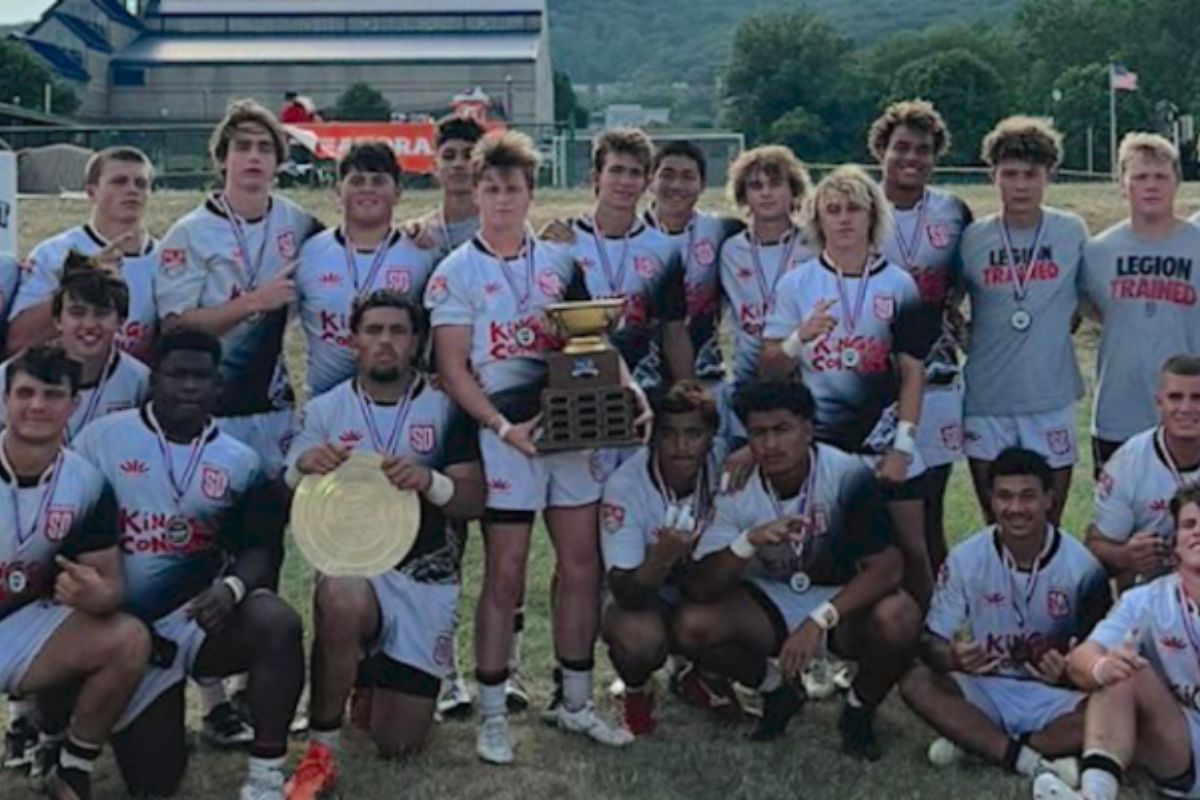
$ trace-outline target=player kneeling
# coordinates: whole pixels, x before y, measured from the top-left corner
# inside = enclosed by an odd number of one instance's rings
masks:
[[[978,532],[954,548],[942,568],[926,624],[922,661],[903,680],[901,688],[905,701],[945,738],[934,741],[928,756],[938,767],[956,761],[964,748],[1026,777],[1052,770],[1073,784],[1079,776],[1073,756],[1082,745],[1082,709],[1085,698],[1066,675],[1066,655],[1075,640],[1085,635],[1108,607],[1109,595],[1105,571],[1083,544],[1048,521],[1055,497],[1053,471],[1040,454],[1012,447],[993,460],[988,495],[996,524]]]
[[[1071,653],[1067,670],[1076,683],[1093,693],[1088,702],[1081,788],[1077,793],[1054,775],[1039,775],[1033,790],[1034,800],[1116,800],[1123,771],[1136,764],[1150,774],[1162,796],[1200,798],[1197,764],[1200,759],[1200,712],[1196,709],[1200,690],[1200,486],[1192,484],[1180,489],[1171,500],[1170,511],[1176,525],[1174,550],[1177,562],[1171,573],[1125,592],[1108,616],[1096,626],[1088,640]]]
[[[426,328],[422,309],[393,291],[376,291],[355,304],[349,320],[358,374],[308,404],[301,433],[291,448],[288,483],[297,482],[302,475],[331,473],[354,451],[377,452],[383,457],[382,469],[397,490],[420,492],[421,524],[414,547],[395,569],[375,578],[320,576],[314,598],[316,637],[313,647],[309,750],[286,787],[288,800],[312,800],[331,790],[337,782],[336,756],[346,701],[354,685],[361,655],[368,654],[367,669],[373,689],[370,734],[384,757],[407,755],[422,746],[433,719],[440,683],[450,672],[457,617],[462,525],[453,525],[483,513],[484,484],[475,425],[450,399],[411,366],[421,352]]]
[[[728,676],[763,693],[763,717],[751,738],[766,740],[781,736],[803,701],[794,685],[809,662],[827,645],[834,653],[861,662],[839,722],[844,753],[872,761],[881,757],[873,727],[875,709],[907,669],[919,638],[920,609],[900,588],[902,561],[872,470],[859,458],[813,440],[814,398],[800,382],[754,382],[736,393],[735,409],[745,425],[758,466],[743,489],[717,498],[714,518],[701,535],[686,588],[691,602],[679,610],[674,631],[678,647],[700,666]]]

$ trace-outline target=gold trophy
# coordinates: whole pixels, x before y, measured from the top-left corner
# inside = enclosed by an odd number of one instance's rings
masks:
[[[548,384],[541,394],[542,434],[537,444],[539,451],[548,452],[634,445],[642,443],[633,424],[637,417],[637,402],[632,393],[621,385],[620,355],[608,341],[606,334],[620,316],[624,301],[620,298],[602,299],[554,304],[546,307],[546,312],[566,342],[561,351],[547,354]]]

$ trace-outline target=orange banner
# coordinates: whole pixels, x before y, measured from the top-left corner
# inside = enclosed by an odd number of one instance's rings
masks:
[[[334,122],[285,124],[284,128],[293,140],[311,152],[320,160],[336,160],[354,144],[362,142],[384,141],[393,147],[402,170],[408,173],[430,174],[435,171],[436,151],[436,125],[431,122]]]

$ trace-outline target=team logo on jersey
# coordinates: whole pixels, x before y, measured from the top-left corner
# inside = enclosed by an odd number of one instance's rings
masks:
[[[219,500],[225,497],[229,486],[229,474],[224,470],[218,467],[206,466],[202,470],[201,488],[205,497],[212,500]]]
[[[75,517],[74,509],[64,508],[59,508],[48,511],[45,527],[45,537],[53,542],[61,542],[66,538],[72,529]]]
[[[705,239],[697,241],[692,247],[692,255],[699,266],[710,267],[715,261],[716,256],[714,247],[712,243]]]
[[[296,253],[296,241],[293,231],[284,231],[277,238],[278,251],[281,257],[285,259],[291,259],[295,257]]]
[[[499,282],[495,281],[492,281],[485,284],[483,288],[485,294],[489,297],[496,297],[502,292],[503,288]]]
[[[446,301],[449,295],[448,284],[445,276],[438,275],[431,278],[428,283],[426,291],[426,299],[430,304],[439,305]]]
[[[996,592],[992,593],[983,594],[983,599],[986,605],[995,607],[1002,606],[1005,601],[1005,595],[1000,592]]]
[[[621,506],[609,503],[603,503],[601,511],[602,527],[604,531],[611,534],[619,530],[623,524],[625,516],[625,509]]]
[[[183,248],[169,248],[162,251],[160,261],[164,273],[170,276],[176,275],[183,271],[187,265],[187,251]]]
[[[319,284],[324,287],[329,288],[340,286],[342,282],[342,276],[334,272],[327,272],[319,276],[318,281]]]
[[[927,226],[927,232],[928,238],[932,246],[939,249],[944,249],[950,245],[951,241],[951,234],[948,226],[942,223],[932,223]]]
[[[557,274],[549,270],[543,270],[537,274],[537,281],[539,289],[544,296],[548,298],[557,298],[561,297],[564,291],[563,282]]]
[[[512,483],[506,479],[499,477],[488,477],[487,484],[489,493],[502,494],[509,494],[512,490]]]
[[[448,666],[452,663],[453,649],[453,634],[448,632],[444,632],[439,634],[436,640],[433,653],[433,658],[436,664],[440,666]]]
[[[963,434],[962,425],[955,423],[951,423],[941,427],[939,431],[939,437],[944,448],[951,451],[958,451],[962,449],[963,443]]]
[[[875,317],[881,321],[890,322],[894,317],[896,308],[895,299],[891,294],[886,295],[880,295],[873,298],[872,308]]]
[[[1101,499],[1106,499],[1112,495],[1115,483],[1113,476],[1107,470],[1103,470],[1100,475],[1097,482],[1097,492]]]
[[[744,266],[736,268],[735,275],[738,280],[742,282],[751,281],[754,277],[754,272],[749,268]]]
[[[1055,455],[1065,455],[1071,451],[1071,441],[1069,431],[1064,428],[1058,428],[1046,432],[1046,438],[1049,449]]]
[[[656,260],[648,256],[636,256],[633,261],[634,270],[638,275],[644,279],[648,279],[652,278],[656,270],[657,263]]]
[[[1174,635],[1167,635],[1160,640],[1164,649],[1177,652],[1186,649],[1187,646],[1183,639]]]
[[[149,471],[149,467],[147,463],[143,461],[135,459],[130,459],[119,464],[119,469],[123,474],[131,476],[138,476],[147,474]]]
[[[1155,514],[1165,515],[1169,512],[1170,502],[1169,498],[1158,498],[1150,503],[1149,510]]]
[[[388,289],[399,292],[406,293],[411,289],[412,281],[411,275],[407,269],[389,269],[386,275],[386,285]]]
[[[356,430],[347,430],[340,434],[339,440],[342,444],[353,447],[360,443],[363,439],[365,435],[361,432]]]
[[[436,446],[436,432],[435,427],[431,424],[412,424],[409,430],[409,442],[410,446],[414,452],[424,455],[432,453]]]
[[[1062,591],[1052,590],[1047,595],[1047,611],[1051,618],[1058,620],[1067,618],[1071,614],[1070,601],[1068,595]]]

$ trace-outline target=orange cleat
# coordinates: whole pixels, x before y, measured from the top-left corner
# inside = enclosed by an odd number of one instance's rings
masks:
[[[317,800],[330,794],[338,783],[338,770],[335,755],[330,748],[321,743],[310,743],[307,751],[297,766],[295,771],[284,787],[284,797],[288,800]]]
[[[655,697],[652,691],[648,689],[634,691],[627,688],[624,695],[624,712],[623,716],[625,727],[637,737],[647,736],[653,733],[656,727],[655,710]]]

